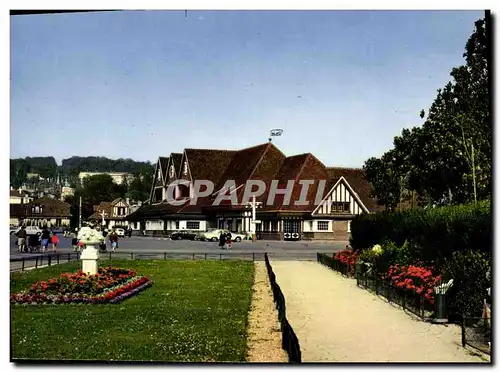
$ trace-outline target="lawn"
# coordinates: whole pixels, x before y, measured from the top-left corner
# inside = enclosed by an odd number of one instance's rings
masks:
[[[118,304],[94,305],[11,305],[11,321],[12,355],[14,359],[23,358],[38,359],[119,360],[189,362],[220,361],[245,361],[247,320],[251,300],[254,268],[252,262],[236,261],[172,261],[112,260],[112,266],[138,270],[138,274],[147,276],[154,282],[153,286]],[[11,275],[11,293],[26,289],[37,280],[44,280],[55,277],[64,272],[74,272],[81,268],[80,261]],[[108,264],[104,260],[101,265]]]

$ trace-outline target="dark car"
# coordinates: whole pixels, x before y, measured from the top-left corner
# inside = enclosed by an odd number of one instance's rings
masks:
[[[179,231],[171,234],[170,237],[173,240],[197,240],[198,236],[196,233],[187,231]]]

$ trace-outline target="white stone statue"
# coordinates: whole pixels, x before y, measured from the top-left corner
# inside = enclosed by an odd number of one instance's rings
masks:
[[[85,248],[82,252],[81,256],[82,264],[82,271],[90,275],[94,275],[98,272],[98,267],[99,251],[94,246],[101,243],[104,239],[102,233],[90,227],[82,227],[78,233],[77,238],[81,241]]]

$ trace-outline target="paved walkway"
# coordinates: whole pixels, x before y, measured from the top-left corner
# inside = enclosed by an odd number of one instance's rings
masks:
[[[303,362],[484,362],[485,359],[461,347],[460,327],[453,325],[444,326],[427,323],[414,319],[402,310],[388,303],[367,291],[357,287],[355,280],[346,278],[315,262],[295,261],[271,261],[277,280],[286,298],[287,316],[299,339]]]

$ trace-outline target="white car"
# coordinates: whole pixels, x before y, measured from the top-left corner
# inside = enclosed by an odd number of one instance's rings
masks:
[[[228,233],[228,231],[227,230],[217,229],[211,229],[206,232],[200,234],[200,236],[201,240],[218,241],[219,237],[222,232]],[[246,234],[231,233],[232,239],[232,241],[237,242],[248,239]]]
[[[125,230],[122,228],[119,228],[115,229],[115,231],[118,237],[124,237],[125,235]]]

